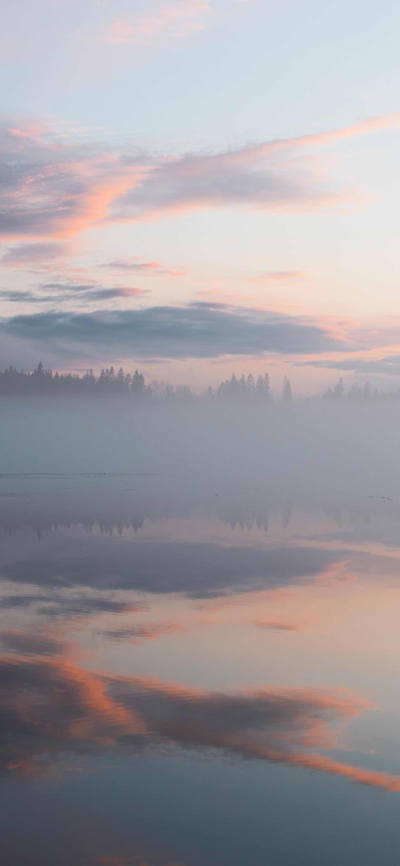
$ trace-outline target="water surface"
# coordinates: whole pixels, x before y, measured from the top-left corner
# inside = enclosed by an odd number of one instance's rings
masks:
[[[291,499],[254,484],[189,484],[172,476],[148,472],[141,474],[8,474],[0,478],[0,691],[0,742],[2,841],[5,861],[37,866],[96,864],[167,866],[268,866],[395,863],[397,858],[400,785],[398,676],[400,587],[400,503],[377,496],[312,500]]]

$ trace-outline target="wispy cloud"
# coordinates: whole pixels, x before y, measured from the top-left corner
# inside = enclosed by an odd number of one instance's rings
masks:
[[[271,284],[292,283],[304,280],[307,276],[305,272],[293,270],[284,270],[282,271],[268,271],[248,278],[249,281],[259,282]]]
[[[184,269],[170,268],[157,261],[144,261],[139,258],[129,258],[125,259],[115,259],[107,263],[102,264],[100,267],[106,269],[111,273],[136,273],[142,276],[167,276],[173,278],[184,276],[186,272]]]
[[[348,127],[316,134],[269,141],[215,154],[193,153],[166,161],[159,165],[131,191],[125,194],[115,203],[114,216],[123,219],[141,219],[159,217],[168,212],[180,213],[194,209],[247,205],[272,211],[285,211],[301,212],[317,210],[330,210],[359,202],[363,197],[359,190],[343,188],[330,180],[328,169],[322,170],[320,160],[316,160],[308,153],[302,160],[299,153],[381,130],[400,127],[400,113],[363,121]]]
[[[0,127],[0,236],[10,241],[21,241],[34,238],[47,242],[51,239],[72,237],[106,218],[112,201],[135,185],[144,169],[138,154],[131,153],[128,159],[123,159],[121,154],[114,151],[108,151],[98,145],[93,145],[61,141],[46,128],[18,127],[3,123]],[[146,159],[147,171],[152,163],[149,154]]]
[[[361,357],[357,354],[354,358],[350,357],[342,359],[317,359],[296,362],[295,366],[311,366],[327,370],[337,370],[343,372],[351,372],[365,374],[374,374],[390,376],[400,376],[400,353],[378,357]]]
[[[54,263],[67,258],[70,252],[69,246],[65,243],[49,242],[51,243],[38,243],[20,244],[7,250],[0,260],[0,266],[15,269],[31,270],[34,267],[47,268],[54,267]]]
[[[145,47],[155,46],[167,42],[184,39],[192,34],[205,28],[206,21],[211,12],[211,8],[207,0],[175,0],[175,2],[165,2],[155,6],[152,11],[141,14],[134,15],[127,19],[115,20],[105,36],[105,41],[118,45],[125,44],[132,44]]]
[[[362,135],[400,126],[400,114],[393,114],[363,121],[352,126],[311,135],[266,141],[212,154],[194,152],[176,157],[154,155],[130,148],[66,141],[49,134],[49,130],[5,124],[0,127],[0,236],[10,241],[39,240],[46,243],[80,234],[88,228],[110,221],[148,220],[194,209],[247,206],[273,211],[301,212],[318,209],[329,210],[360,200],[358,191],[342,188],[330,178],[329,170],[322,171],[321,166],[308,151]],[[15,253],[14,262],[32,254],[32,249]],[[5,265],[14,257],[7,251]],[[41,250],[45,261],[50,248]]]
[[[24,304],[48,304],[53,307],[64,302],[72,302],[85,305],[114,300],[134,298],[148,295],[150,291],[140,288],[119,286],[115,287],[103,287],[93,284],[48,283],[41,285],[37,291],[0,290],[0,302]]]

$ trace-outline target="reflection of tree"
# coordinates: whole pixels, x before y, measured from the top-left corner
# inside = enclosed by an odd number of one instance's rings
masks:
[[[124,531],[140,532],[148,524],[161,522],[171,518],[184,519],[201,514],[211,519],[230,526],[233,532],[236,528],[250,531],[256,529],[267,532],[270,518],[275,516],[280,518],[285,529],[289,524],[295,507],[301,514],[303,504],[298,500],[294,503],[286,499],[282,501],[254,495],[248,498],[220,496],[211,502],[208,497],[191,500],[167,497],[159,500],[140,500],[134,508],[120,505],[114,514],[100,514],[92,504],[88,515],[89,505],[81,514],[78,502],[69,509],[72,515],[67,518],[58,512],[53,500],[51,507],[42,505],[42,515],[35,506],[17,504],[17,512],[13,514],[8,500],[4,512],[0,511],[0,530],[10,536],[19,531],[32,530],[40,540],[42,535],[60,530],[83,529],[88,535],[96,530],[105,536],[122,535]],[[388,513],[397,518],[400,513],[400,506],[394,501],[370,497],[367,501],[344,504],[331,503],[315,512],[308,512],[309,520],[321,513],[332,519],[341,528],[345,522],[370,524]]]

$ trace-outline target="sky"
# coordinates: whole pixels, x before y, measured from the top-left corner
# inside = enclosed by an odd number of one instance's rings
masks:
[[[138,366],[145,376],[204,388],[233,374],[269,372],[275,388],[287,374],[301,394],[322,390],[343,375],[348,380],[397,388],[400,383],[400,325],[398,231],[400,109],[398,40],[400,9],[394,2],[327,3],[256,0],[64,0],[3,0],[0,16],[1,111],[0,134],[0,367],[34,368],[40,360],[51,369],[81,371],[113,364],[131,372]]]

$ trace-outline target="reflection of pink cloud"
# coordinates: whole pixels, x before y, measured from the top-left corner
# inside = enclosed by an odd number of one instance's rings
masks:
[[[135,16],[128,21],[115,21],[106,37],[107,42],[115,44],[135,44],[147,47],[161,42],[183,38],[189,36],[192,32],[204,29],[206,17],[211,10],[207,0],[176,0],[176,2],[161,4],[148,14]]]
[[[155,640],[165,635],[177,633],[183,634],[186,630],[185,627],[179,624],[172,622],[167,623],[152,623],[140,624],[136,626],[130,626],[103,631],[102,635],[115,641],[125,641],[134,644],[142,643],[147,640]]]
[[[65,660],[3,656],[0,660],[0,719],[6,713],[0,730],[15,730],[12,741],[0,734],[0,757],[3,768],[10,770],[30,767],[36,770],[35,758],[43,753],[54,754],[64,750],[79,750],[137,741],[138,736],[145,742],[171,743],[188,747],[214,749],[230,754],[316,770],[389,791],[400,791],[400,777],[348,765],[316,752],[305,751],[309,746],[325,750],[333,745],[332,724],[354,717],[371,706],[359,697],[346,693],[308,689],[250,689],[235,694],[198,689],[144,677],[119,676],[87,672]]]
[[[261,618],[263,619],[247,620],[248,624],[250,624],[262,629],[268,629],[282,631],[303,631],[306,627],[300,623],[293,623],[285,621],[273,620],[275,619]]]
[[[255,751],[254,754],[271,762],[283,763],[287,765],[301,767],[327,773],[331,775],[344,777],[358,784],[380,788],[389,792],[400,792],[400,776],[392,776],[389,774],[366,770],[335,761],[331,758],[315,754],[291,754],[285,751],[273,750],[260,750],[259,752]]]
[[[166,862],[164,858],[160,861],[157,857],[156,861],[152,856],[151,860],[143,856],[135,856],[133,860],[132,860],[131,856],[126,857],[122,856],[108,855],[102,855],[94,861],[93,866],[183,866],[183,864],[175,861],[172,864],[170,861]]]

